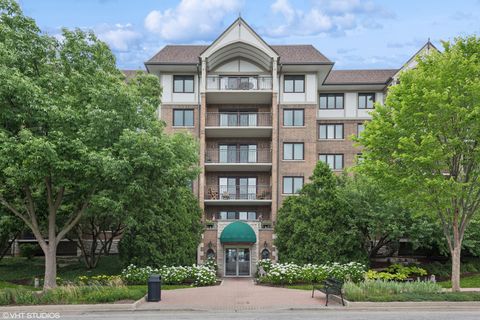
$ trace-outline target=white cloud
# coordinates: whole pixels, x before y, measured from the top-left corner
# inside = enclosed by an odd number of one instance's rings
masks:
[[[137,42],[142,37],[141,34],[135,31],[130,23],[125,24],[116,24],[113,26],[105,24],[95,28],[95,31],[100,39],[105,42],[110,46],[112,50],[116,51],[120,51],[124,52],[129,50],[131,45]]]
[[[318,0],[314,1],[311,7],[304,10],[294,8],[288,0],[276,0],[271,6],[273,13],[282,16],[284,22],[277,26],[266,28],[263,33],[271,37],[282,37],[295,35],[300,36],[305,36],[329,34],[342,34],[349,30],[353,30],[361,27],[370,29],[375,28],[380,28],[381,26],[376,20],[377,16],[383,18],[392,18],[392,15],[382,8],[376,5],[371,1],[349,0]]]
[[[159,35],[164,40],[175,42],[181,41],[210,40],[224,28],[223,24],[223,20],[226,15],[237,12],[241,7],[243,2],[239,0],[182,0],[177,7],[164,10],[165,11],[152,10],[146,17],[144,21],[145,28],[149,31]]]

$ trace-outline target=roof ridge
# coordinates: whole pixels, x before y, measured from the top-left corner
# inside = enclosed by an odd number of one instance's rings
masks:
[[[334,71],[388,71],[399,70],[399,68],[382,68],[378,69],[334,69],[330,70],[333,72]]]

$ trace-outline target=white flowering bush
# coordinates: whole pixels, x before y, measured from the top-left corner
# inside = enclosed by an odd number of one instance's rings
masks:
[[[123,270],[121,276],[124,281],[129,284],[145,284],[147,281],[149,276],[153,274],[157,274],[161,275],[163,285],[164,284],[190,284],[194,286],[203,286],[216,284],[216,271],[210,266],[201,265],[183,266],[170,266],[172,267],[163,266],[159,268],[148,267],[138,267],[132,264]]]
[[[259,283],[278,284],[286,284],[303,283],[320,282],[330,277],[345,281],[359,282],[365,279],[365,274],[366,266],[360,263],[355,262],[351,262],[346,264],[335,263],[331,263],[320,265],[309,264],[303,265],[299,265],[292,263],[272,263],[269,267],[268,271],[264,269],[267,273],[259,279]],[[264,264],[263,260],[257,264],[257,267]]]

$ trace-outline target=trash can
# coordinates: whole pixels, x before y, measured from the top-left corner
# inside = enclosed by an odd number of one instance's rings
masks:
[[[161,276],[159,275],[150,275],[147,282],[148,289],[147,300],[149,302],[156,302],[161,301]]]

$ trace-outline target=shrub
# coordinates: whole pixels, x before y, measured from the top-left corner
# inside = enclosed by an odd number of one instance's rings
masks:
[[[436,283],[430,282],[421,282],[417,281],[413,282],[400,282],[376,280],[374,281],[368,280],[360,283],[346,282],[344,285],[344,289],[347,299],[354,301],[364,301],[374,297],[390,296],[400,294],[429,294],[442,292],[442,287]]]
[[[320,282],[329,277],[336,278],[343,281],[350,281],[357,282],[364,279],[365,267],[363,264],[352,262],[345,264],[334,263],[321,265],[308,264],[301,266],[293,263],[275,264],[270,264],[270,265],[262,260],[257,265],[267,266],[266,275],[260,278],[258,282],[272,284],[288,284],[303,283]]]
[[[0,305],[10,305],[14,304],[21,305],[52,304],[65,304],[88,303],[102,303],[128,299],[129,300],[137,300],[146,294],[144,288],[131,288],[124,286],[96,286],[98,285],[83,286],[65,285],[42,293],[24,289],[8,289],[0,290]]]
[[[32,260],[33,258],[39,250],[39,246],[38,245],[30,244],[22,244],[20,248],[20,255],[23,257],[27,258],[28,260]]]
[[[113,286],[119,286],[123,285],[123,281],[121,277],[117,275],[98,275],[94,276],[80,276],[76,279],[76,283],[80,285],[92,285]]]
[[[195,265],[186,267],[182,266],[176,267],[170,267],[164,266],[159,268],[145,267],[138,267],[134,265],[130,265],[123,270],[121,276],[122,280],[129,284],[145,284],[147,281],[149,276],[153,274],[157,274],[161,275],[163,284],[191,284],[195,286],[202,286],[215,284],[216,280],[216,272],[211,266],[199,265]]]
[[[417,266],[404,266],[400,264],[394,264],[386,268],[384,272],[378,272],[373,270],[369,270],[366,274],[366,278],[370,280],[398,281],[404,281],[410,278],[425,276],[428,274],[426,270]]]

